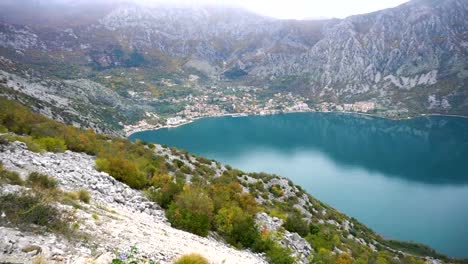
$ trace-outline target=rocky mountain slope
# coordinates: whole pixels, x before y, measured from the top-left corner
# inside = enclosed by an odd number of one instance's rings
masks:
[[[143,7],[138,5],[121,3],[117,4],[104,3],[93,8],[85,4],[68,5],[55,1],[47,6],[36,1],[28,0],[29,8],[19,8],[16,1],[7,1],[0,4],[2,21],[0,25],[0,55],[20,64],[60,78],[90,78],[107,85],[106,80],[95,78],[102,74],[114,75],[128,67],[138,67],[150,76],[144,82],[156,84],[166,77],[184,83],[192,74],[202,78],[205,84],[223,86],[252,84],[278,91],[291,91],[305,95],[317,102],[339,102],[374,101],[383,109],[395,109],[412,113],[442,113],[466,115],[468,111],[467,88],[468,7],[465,0],[414,0],[395,8],[339,19],[316,21],[278,20],[259,16],[240,9],[211,7]],[[4,71],[15,71],[3,64]]]
[[[94,157],[85,154],[72,152],[39,154],[29,151],[23,143],[18,142],[6,146],[2,146],[0,150],[0,160],[6,169],[19,172],[25,179],[30,172],[41,172],[56,178],[59,183],[59,187],[66,191],[85,189],[90,192],[92,199],[90,204],[82,204],[81,210],[65,207],[65,210],[73,211],[80,230],[92,237],[85,241],[69,241],[60,236],[52,234],[37,235],[33,233],[23,232],[11,227],[0,227],[0,258],[2,262],[21,263],[28,263],[40,255],[44,258],[45,263],[88,263],[93,260],[97,263],[108,263],[117,256],[115,252],[125,253],[133,246],[138,246],[139,255],[163,263],[170,263],[181,255],[194,252],[200,253],[215,263],[266,263],[261,257],[249,252],[236,250],[211,238],[204,238],[179,230],[171,228],[164,215],[164,211],[156,204],[150,201],[140,193],[117,181],[106,173],[98,172],[94,167]],[[19,191],[14,185],[0,186],[0,195]],[[25,252],[24,248],[35,246],[41,249],[37,252]]]
[[[207,159],[173,148],[99,135],[91,131],[73,128],[36,114],[16,102],[0,98],[0,235],[0,260],[9,262],[44,263],[110,263],[111,259],[132,255],[141,263],[171,263],[181,255],[193,252],[204,255],[212,263],[346,263],[392,263],[411,264],[434,263],[466,263],[466,261],[448,258],[421,244],[385,239],[354,219],[319,201],[286,178],[264,173],[246,173]]]
[[[213,7],[144,7],[123,2],[104,1],[100,3],[64,1],[8,0],[0,2],[0,95],[29,106],[35,111],[59,121],[110,135],[120,135],[122,126],[165,111],[180,97],[208,93],[205,89],[235,90],[231,87],[250,85],[265,88],[265,98],[278,91],[297,93],[308,97],[312,103],[371,101],[384,111],[398,110],[409,114],[436,113],[468,115],[467,67],[467,0],[414,0],[395,8],[339,20],[305,21],[278,20],[259,16],[242,10]],[[46,119],[2,98],[0,106],[0,162],[0,198],[4,201],[13,198],[44,200],[46,212],[61,212],[75,239],[42,227],[37,223],[28,226],[16,225],[15,203],[0,212],[0,260],[10,262],[51,261],[61,263],[107,263],[132,246],[138,246],[139,258],[171,264],[179,255],[196,251],[215,263],[292,263],[420,263],[463,262],[442,256],[423,245],[386,240],[363,225],[315,199],[285,178],[261,173],[246,173],[185,152],[156,145],[145,145],[77,129]],[[58,181],[58,189],[39,194],[31,179],[34,172],[39,172]],[[91,194],[91,202],[75,201],[78,189]],[[205,201],[206,208],[185,204],[183,197]],[[196,221],[187,221],[192,214],[198,217]],[[193,188],[200,194],[193,196]]]

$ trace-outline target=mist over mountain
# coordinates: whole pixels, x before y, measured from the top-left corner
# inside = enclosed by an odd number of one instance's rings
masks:
[[[191,75],[196,77],[199,85],[224,87],[240,85],[255,86],[267,89],[268,93],[283,92],[304,96],[314,103],[330,102],[336,104],[360,102],[372,102],[384,111],[395,111],[413,114],[430,113],[457,114],[466,115],[468,111],[468,62],[467,58],[468,36],[468,6],[465,0],[414,0],[397,7],[367,14],[352,16],[345,19],[303,20],[282,20],[261,16],[239,8],[212,6],[183,6],[159,5],[147,6],[124,1],[51,1],[25,0],[21,1],[1,1],[0,6],[0,56],[44,74],[65,79],[88,78],[109,87],[102,76],[110,76],[123,69],[140,68],[140,73],[152,77],[140,81],[156,85],[166,76],[175,83],[187,83]],[[3,62],[0,67],[7,72],[16,71]],[[119,94],[131,86],[126,84]]]

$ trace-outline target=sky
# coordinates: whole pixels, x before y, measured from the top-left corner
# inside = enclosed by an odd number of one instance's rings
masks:
[[[187,5],[214,5],[239,6],[259,14],[282,19],[335,18],[343,18],[352,15],[367,13],[383,9],[397,6],[409,0],[134,0],[143,3],[171,3]]]

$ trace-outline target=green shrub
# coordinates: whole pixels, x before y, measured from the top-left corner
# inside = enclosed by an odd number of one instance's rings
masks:
[[[335,264],[352,264],[353,262],[353,261],[349,254],[345,253],[340,254],[337,258],[336,257]]]
[[[259,237],[259,233],[256,227],[255,222],[252,216],[245,212],[238,206],[231,207],[225,207],[219,210],[214,220],[217,231],[225,238],[227,242],[239,248],[245,248],[252,247],[255,242]]]
[[[31,186],[35,188],[46,189],[56,189],[58,185],[57,181],[53,178],[48,176],[47,175],[36,172],[31,172],[33,173],[30,173],[27,179],[27,183],[31,185]]]
[[[328,250],[333,250],[334,247],[339,246],[340,242],[339,234],[337,234],[333,227],[321,226],[321,227],[317,233],[307,235],[305,238],[314,249],[318,250],[322,248]]]
[[[77,192],[65,192],[64,195],[65,198],[72,200],[79,200],[79,196]]]
[[[91,197],[90,193],[86,190],[84,189],[82,189],[78,191],[78,199],[83,202],[85,203],[89,203],[91,198]]]
[[[65,141],[64,140],[60,138],[44,137],[36,140],[37,143],[44,149],[51,152],[64,152],[66,149]]]
[[[255,240],[254,244],[252,246],[252,250],[255,252],[266,252],[273,247],[275,243],[270,237],[263,239],[260,236],[259,238]]]
[[[193,212],[185,208],[180,208],[173,202],[169,207],[166,213],[168,219],[174,227],[196,234],[202,236],[207,236],[210,229],[211,228],[210,217],[206,214],[195,212]]]
[[[209,196],[204,193],[201,189],[189,187],[187,186],[186,190],[181,193],[176,197],[175,201],[171,203],[167,212],[166,213],[168,219],[174,227],[182,229],[201,236],[206,236],[211,227],[211,223],[213,212],[213,203]]]
[[[105,171],[105,172],[109,170],[110,168],[110,163],[107,159],[103,158],[97,158],[95,161],[95,166],[96,170],[101,171]]]
[[[208,158],[201,157],[197,157],[196,160],[200,163],[201,163],[205,164],[210,165],[212,164],[212,160],[206,159]]]
[[[290,212],[284,224],[284,228],[289,231],[298,233],[301,237],[306,237],[309,232],[309,226],[307,222],[303,220],[301,214],[298,212],[292,212],[291,214]]]
[[[178,159],[174,159],[172,162],[177,168],[181,168],[184,164],[184,162]]]
[[[184,173],[185,174],[190,174],[192,173],[192,169],[186,165],[185,164],[180,167],[180,171]]]
[[[276,243],[270,248],[270,249],[266,251],[266,256],[270,263],[275,264],[291,264],[295,263],[295,259],[294,258],[291,254],[292,254],[291,250],[282,247]]]
[[[0,145],[5,145],[9,144],[10,140],[8,139],[10,138],[4,135],[0,135]],[[0,129],[1,131],[1,127],[2,127],[0,124]],[[0,133],[4,133],[2,132],[0,131]]]
[[[18,136],[14,139],[25,143],[28,149],[29,150],[33,152],[39,153],[44,151],[44,148],[33,138],[29,136],[20,137],[22,136]]]
[[[192,254],[187,254],[182,256],[175,261],[174,264],[209,264],[209,262],[206,258],[199,254],[195,253],[190,253]]]
[[[274,185],[269,188],[269,191],[276,197],[280,197],[284,195],[284,192],[279,185]]]
[[[24,183],[24,182],[21,178],[18,173],[10,171],[5,170],[1,164],[0,162],[0,185],[4,184],[19,185],[23,185]]]
[[[317,225],[313,223],[310,223],[309,226],[309,233],[313,235],[318,234],[316,233],[320,232],[320,227]]]
[[[0,196],[0,211],[4,212],[8,220],[14,224],[19,226],[31,224],[48,227],[52,230],[63,230],[67,225],[61,218],[61,214],[59,210],[42,201],[39,195],[27,194],[26,193],[18,194],[17,193]]]
[[[328,250],[324,248],[319,248],[314,255],[314,263],[326,264],[331,263],[335,263],[335,254],[329,250]],[[375,263],[373,262],[367,262],[370,263]]]
[[[117,157],[101,158],[96,159],[96,169],[100,171],[104,171],[108,173],[118,180],[123,182],[133,188],[140,189],[144,187],[148,184],[147,178],[140,172],[136,166],[136,164],[122,157],[116,156]]]
[[[182,191],[182,185],[172,182],[166,182],[161,188],[157,189],[153,187],[146,190],[145,193],[148,199],[159,204],[162,208],[166,209],[169,208],[170,203],[174,200],[175,196]]]
[[[265,252],[266,257],[269,263],[276,264],[290,264],[295,263],[295,258],[290,254],[292,254],[291,250],[284,248],[272,239],[269,237],[263,239],[259,237],[252,246],[252,249],[256,252]]]

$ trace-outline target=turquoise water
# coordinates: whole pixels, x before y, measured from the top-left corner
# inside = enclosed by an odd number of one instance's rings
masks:
[[[134,134],[129,138],[170,145],[223,162],[246,171],[263,171],[288,177],[319,199],[356,218],[387,238],[422,242],[447,255],[458,257],[468,257],[468,119],[449,117],[428,117],[398,121],[347,114],[327,113],[298,113],[282,115],[263,116],[207,118],[176,128],[147,131]]]

